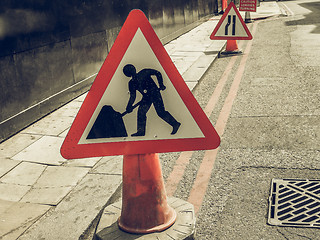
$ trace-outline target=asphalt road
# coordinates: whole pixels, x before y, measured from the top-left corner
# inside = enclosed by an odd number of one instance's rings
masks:
[[[267,224],[268,209],[271,180],[275,178],[319,179],[320,169],[320,58],[320,1],[301,0],[280,2],[282,8],[288,13],[287,17],[277,17],[256,21],[248,25],[254,37],[253,41],[237,41],[244,54],[231,57],[220,58],[215,61],[193,92],[200,105],[208,112],[222,140],[218,150],[160,154],[168,194],[194,203],[197,216],[196,239],[320,239],[320,231],[314,228],[300,228],[272,226]],[[213,99],[217,100],[213,105],[207,106]]]

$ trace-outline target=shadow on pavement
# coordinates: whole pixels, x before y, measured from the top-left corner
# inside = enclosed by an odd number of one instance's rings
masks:
[[[320,34],[320,20],[319,16],[320,10],[320,2],[308,2],[310,3],[305,3],[299,4],[300,6],[309,10],[312,11],[312,12],[306,15],[304,19],[289,21],[285,23],[290,26],[295,25],[316,25],[316,28],[310,33]]]

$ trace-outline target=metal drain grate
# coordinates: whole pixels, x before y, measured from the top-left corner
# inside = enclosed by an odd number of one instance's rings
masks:
[[[311,180],[289,179],[273,179],[271,185],[271,194],[269,198],[269,206],[268,221],[269,225],[303,227],[309,227],[320,228],[320,180]]]

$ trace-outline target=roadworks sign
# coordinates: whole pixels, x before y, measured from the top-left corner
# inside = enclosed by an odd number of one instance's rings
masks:
[[[243,20],[241,16],[234,3],[232,1],[227,8],[225,12],[219,21],[214,30],[210,36],[211,41],[212,40],[251,40],[252,36],[249,30]]]
[[[116,40],[96,78],[76,117],[69,131],[61,148],[61,155],[67,159],[116,155],[124,155],[181,151],[213,149],[219,147],[220,139],[212,124],[201,108],[182,78],[153,29],[145,15],[139,10],[132,10],[128,16]]]

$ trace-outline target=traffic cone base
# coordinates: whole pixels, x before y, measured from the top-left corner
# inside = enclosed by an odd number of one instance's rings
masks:
[[[118,220],[118,225],[120,229],[130,233],[140,233],[142,234],[163,231],[173,225],[176,219],[176,211],[168,205],[160,163],[159,159],[157,154],[143,154],[139,155],[127,155],[123,157],[123,179],[122,202],[121,216]]]
[[[172,197],[167,197],[168,204],[173,207],[177,214],[177,218],[173,226],[163,230],[161,233],[157,232],[149,233],[141,235],[137,235],[129,232],[124,231],[118,227],[117,222],[121,213],[122,200],[115,202],[107,206],[103,211],[99,222],[96,227],[95,238],[97,240],[121,240],[125,239],[127,240],[148,239],[172,239],[168,235],[177,240],[194,239],[195,230],[196,222],[196,217],[194,211],[194,206],[190,203],[178,198]]]
[[[118,225],[120,229],[124,231],[129,233],[142,234],[146,234],[158,232],[161,232],[167,229],[173,225],[175,223],[176,219],[176,214],[174,210],[172,209],[173,212],[172,217],[172,218],[166,221],[166,223],[153,227],[149,228],[145,227],[146,228],[140,228],[127,226],[125,225],[120,221],[121,217],[118,220]]]

